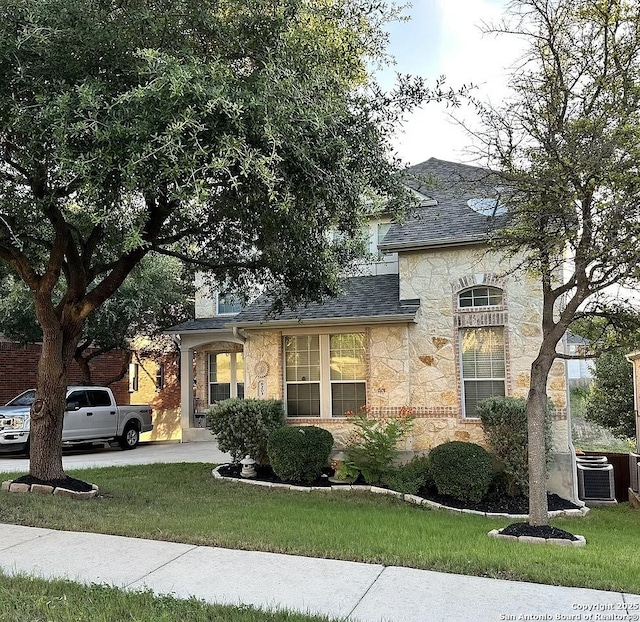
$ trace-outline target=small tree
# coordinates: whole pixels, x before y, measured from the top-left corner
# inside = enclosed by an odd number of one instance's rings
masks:
[[[632,367],[626,359],[625,354],[619,351],[611,351],[602,354],[595,359],[594,370],[594,380],[586,393],[585,406],[585,418],[608,429],[618,437],[635,438],[636,434],[636,422],[633,392],[633,378]]]
[[[509,80],[513,92],[501,108],[481,107],[486,131],[479,134],[492,164],[502,177],[509,222],[494,238],[495,247],[518,261],[520,268],[540,275],[543,297],[540,347],[531,368],[527,408],[529,455],[530,524],[548,525],[545,458],[545,418],[549,372],[554,361],[565,356],[557,350],[563,336],[575,320],[591,312],[607,312],[606,289],[615,284],[637,287],[640,256],[640,71],[640,4],[621,0],[515,0],[510,3],[510,17],[504,23],[490,28],[493,32],[514,33],[528,41],[527,52]]]
[[[529,486],[526,400],[522,398],[490,398],[482,401],[478,406],[478,413],[481,419],[486,437],[492,450],[500,461],[507,481],[507,492],[512,495],[520,494],[528,496]],[[545,447],[546,463],[550,461],[552,446],[552,434],[551,421],[552,405],[549,403],[545,425]]]

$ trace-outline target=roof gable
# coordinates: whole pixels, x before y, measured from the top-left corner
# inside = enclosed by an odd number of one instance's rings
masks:
[[[485,215],[473,209],[468,202],[480,199],[494,200],[499,197],[499,180],[491,171],[478,167],[431,158],[427,161],[409,168],[406,183],[411,190],[434,200],[427,202],[422,202],[413,214],[402,223],[395,223],[379,246],[381,250],[388,252],[434,247],[479,243],[487,239],[488,234],[494,229],[504,225],[506,218],[501,215]]]

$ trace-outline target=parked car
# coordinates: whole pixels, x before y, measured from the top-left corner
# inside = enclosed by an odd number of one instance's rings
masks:
[[[147,405],[117,406],[113,393],[109,388],[92,386],[70,386],[67,390],[62,439],[64,445],[100,442],[117,442],[123,450],[132,449],[138,445],[140,434],[153,429],[151,408]],[[36,393],[35,389],[29,389],[9,401],[4,407],[0,407],[0,452],[29,452],[30,408],[35,399]]]

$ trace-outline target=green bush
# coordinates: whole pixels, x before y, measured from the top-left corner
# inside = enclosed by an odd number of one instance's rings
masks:
[[[268,439],[267,448],[269,459],[274,472],[283,480],[298,483],[304,483],[311,482],[321,475],[323,467],[328,464],[329,456],[333,446],[333,436],[327,430],[314,426],[287,426],[274,431]]]
[[[478,406],[478,411],[488,443],[500,462],[504,473],[507,493],[513,496],[520,494],[528,497],[528,455],[526,402],[525,398],[502,397],[483,400]],[[552,441],[551,418],[552,406],[550,403],[547,413],[545,428],[546,459],[548,464],[551,457]]]
[[[431,481],[429,461],[429,456],[416,456],[409,462],[388,470],[383,476],[383,483],[392,490],[408,494],[417,494],[420,489],[428,485]]]
[[[351,421],[356,428],[347,446],[347,453],[350,463],[360,471],[368,484],[375,485],[381,484],[385,475],[398,455],[398,443],[410,433],[413,423],[413,409],[403,407],[398,415],[387,415],[381,416],[373,414],[370,409],[364,408],[357,414],[352,416]]]
[[[430,472],[439,493],[450,495],[462,501],[478,502],[486,495],[493,480],[494,474],[491,457],[485,449],[477,444],[458,441],[453,441],[439,445],[432,449],[429,455]]]
[[[210,431],[215,435],[220,450],[231,454],[234,461],[238,461],[248,455],[261,464],[266,464],[268,460],[267,451],[267,442],[271,433],[284,425],[284,413],[282,402],[277,400],[265,400],[233,398],[219,402],[212,407],[208,413],[208,424]]]

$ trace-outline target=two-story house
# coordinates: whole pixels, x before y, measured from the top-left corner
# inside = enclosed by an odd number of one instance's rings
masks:
[[[410,169],[416,177],[408,182],[421,201],[417,211],[401,224],[383,220],[370,223],[370,240],[378,255],[361,275],[345,279],[343,292],[336,298],[269,316],[270,301],[261,297],[242,310],[224,298],[199,297],[195,320],[174,328],[181,344],[183,440],[191,440],[207,430],[197,430],[199,412],[205,412],[211,403],[231,396],[283,399],[290,423],[319,425],[331,431],[339,447],[351,432],[345,413],[366,406],[378,413],[396,413],[410,406],[417,416],[406,449],[423,451],[450,440],[485,442],[476,408],[479,401],[489,396],[527,396],[531,363],[537,352],[541,334],[541,288],[539,282],[487,247],[489,230],[504,223],[505,209],[498,200],[500,192],[485,169],[431,159]],[[559,360],[553,367],[548,389],[556,408],[554,428],[556,463],[548,486],[570,498],[573,494],[570,441],[567,424],[565,368]]]

